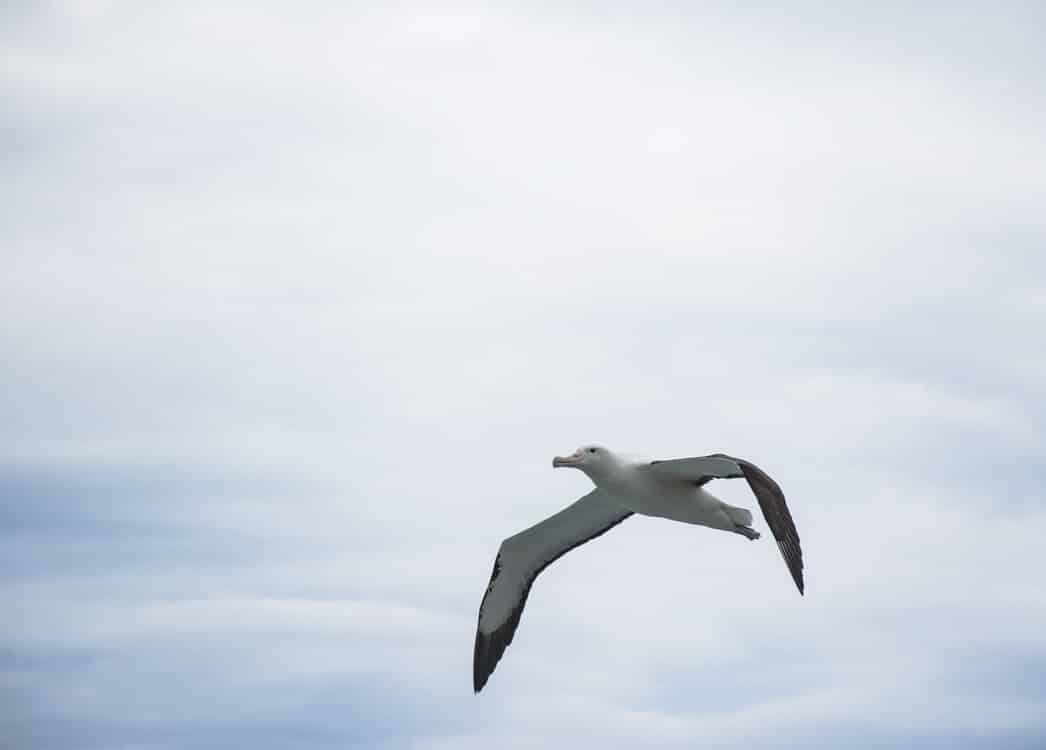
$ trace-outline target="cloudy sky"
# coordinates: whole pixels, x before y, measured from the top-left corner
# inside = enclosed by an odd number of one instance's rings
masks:
[[[1040,4],[787,5],[588,3],[561,6],[307,3],[125,3],[4,2],[0,19],[0,597],[0,746],[20,749],[705,747],[710,748],[1040,748],[1046,745],[1046,458],[1046,97]],[[587,491],[583,475],[550,470],[551,457],[590,440],[656,458],[725,451],[755,460],[784,485],[807,551],[807,597],[798,597],[774,545],[636,517],[541,575],[514,643],[481,696],[471,694],[471,654],[476,612],[499,541]],[[752,507],[744,486],[720,482],[720,497]]]

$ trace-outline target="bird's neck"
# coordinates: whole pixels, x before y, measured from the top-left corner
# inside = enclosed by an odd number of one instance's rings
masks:
[[[605,487],[608,485],[612,485],[620,474],[624,464],[618,457],[612,455],[606,457],[598,466],[584,467],[585,472],[597,487]]]

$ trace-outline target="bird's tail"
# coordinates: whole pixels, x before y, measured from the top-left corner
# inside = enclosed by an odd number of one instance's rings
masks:
[[[742,526],[751,526],[753,519],[752,513],[746,509],[728,505],[724,503],[723,509],[733,523]]]

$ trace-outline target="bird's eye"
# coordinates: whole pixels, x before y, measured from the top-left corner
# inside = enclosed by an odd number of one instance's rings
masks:
[[[597,449],[593,447],[594,448],[589,448],[588,451],[589,453],[593,454],[597,453]]]

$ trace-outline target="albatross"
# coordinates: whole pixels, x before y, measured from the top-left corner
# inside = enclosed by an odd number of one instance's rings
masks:
[[[596,488],[558,513],[502,541],[479,610],[473,662],[473,683],[476,694],[482,690],[514,635],[533,582],[545,568],[571,550],[609,531],[635,513],[709,527],[755,540],[761,535],[751,527],[753,516],[749,510],[727,504],[708,492],[704,485],[715,479],[744,478],[753,492],[800,594],[804,593],[803,562],[799,536],[779,485],[750,461],[722,454],[648,462],[627,460],[601,445],[586,445],[567,456],[553,458],[553,466],[580,469],[594,484]]]

